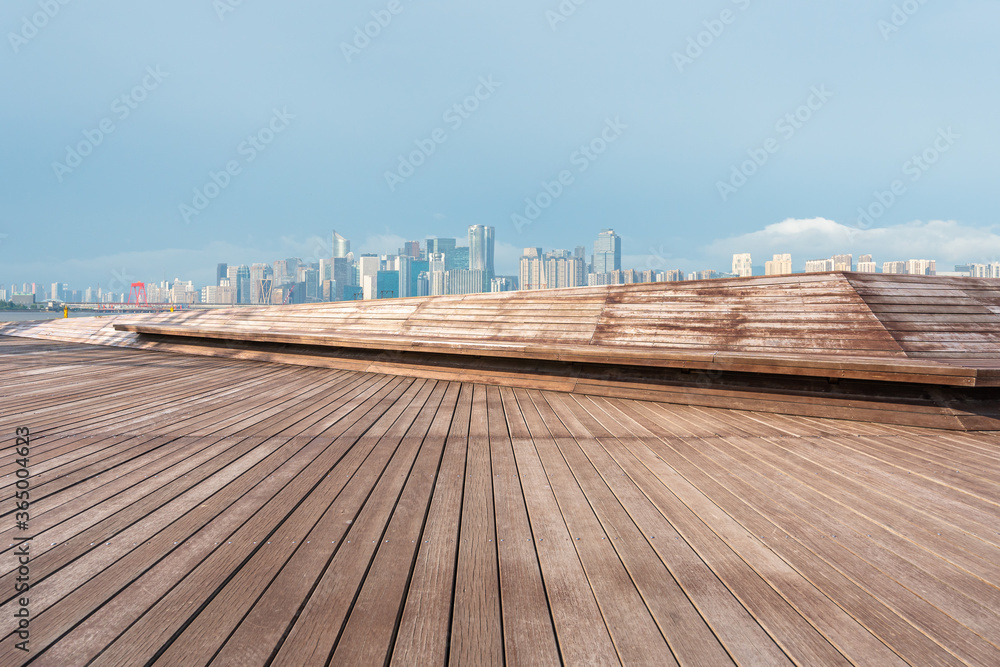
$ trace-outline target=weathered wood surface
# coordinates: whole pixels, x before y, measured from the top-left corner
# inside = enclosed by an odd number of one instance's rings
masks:
[[[31,653],[17,650],[13,505],[0,510],[0,665],[150,664],[597,664],[1000,664],[1000,433],[973,434],[560,392],[85,345],[0,336],[0,429],[8,443],[18,425],[32,428]],[[7,445],[0,460],[0,495],[13,496],[17,463]]]
[[[830,273],[776,277],[652,284],[290,306],[186,311],[168,314],[18,324],[0,327],[0,333],[48,339],[190,352],[202,344],[208,354],[220,354],[217,341],[501,358],[792,375],[964,386],[1000,386],[1000,281],[872,274]],[[173,340],[151,341],[149,335],[168,336]]]

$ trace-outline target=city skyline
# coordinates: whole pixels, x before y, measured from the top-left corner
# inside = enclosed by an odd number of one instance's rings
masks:
[[[118,289],[89,286],[80,290],[64,282],[40,283],[0,284],[0,301],[10,300],[20,305],[49,301],[76,303],[142,301],[163,303],[223,305],[228,304],[259,305],[377,299],[639,283],[683,281],[837,271],[1000,278],[1000,262],[968,262],[939,270],[935,259],[875,260],[872,254],[860,254],[856,264],[852,253],[840,253],[827,257],[794,261],[791,253],[777,253],[754,264],[753,253],[733,253],[730,271],[709,268],[691,272],[666,267],[667,259],[653,254],[653,267],[625,267],[622,263],[622,238],[612,229],[602,229],[593,241],[590,255],[585,245],[546,251],[541,247],[523,248],[516,274],[499,275],[494,272],[495,228],[470,224],[467,236],[469,245],[461,246],[462,238],[430,236],[423,242],[415,240],[404,241],[395,253],[353,253],[350,239],[334,230],[329,244],[317,243],[311,256],[235,265],[217,263],[214,281],[199,285],[176,276],[172,281],[129,283],[126,275],[117,274]]]

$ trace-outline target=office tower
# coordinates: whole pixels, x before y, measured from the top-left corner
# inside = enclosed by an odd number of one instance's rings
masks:
[[[349,300],[345,294],[345,290],[349,287],[356,286],[355,281],[355,272],[353,263],[348,258],[332,258],[331,278],[336,284],[334,300],[338,301]]]
[[[457,246],[457,239],[453,238],[443,238],[431,237],[426,240],[427,252],[428,256],[432,253],[442,253],[446,254],[450,251],[454,251]]]
[[[613,230],[605,229],[600,232],[594,246],[594,258],[592,272],[597,273],[605,273],[621,270],[621,239]]]
[[[445,253],[446,270],[459,270],[468,269],[470,264],[470,247],[457,247]]]
[[[494,245],[495,230],[493,226],[473,225],[468,229],[469,239],[469,269],[484,271],[487,276],[487,280],[491,280],[495,276],[494,263]]]
[[[429,261],[425,258],[421,259],[414,259],[411,261],[410,276],[410,283],[409,292],[410,296],[427,296],[429,293],[420,294],[420,279],[419,277],[421,273],[429,273]]]
[[[751,255],[750,253],[742,253],[740,254],[734,254],[732,261],[732,273],[739,277],[750,277],[753,275]]]
[[[489,281],[484,270],[459,269],[451,270],[445,272],[445,293],[450,295],[473,294],[488,292]]]
[[[379,270],[374,277],[366,277],[366,280],[372,283],[372,291],[376,299],[398,298],[399,294],[400,277],[399,272],[393,271]]]
[[[446,254],[438,252],[428,252],[429,294],[434,296],[446,294],[444,275],[446,271]]]
[[[429,272],[425,271],[421,271],[417,276],[416,284],[417,284],[416,296],[420,296],[422,297],[430,295],[430,283]]]
[[[273,281],[273,271],[272,267],[264,263],[256,263],[250,266],[250,303],[254,305],[265,305],[270,304]]]
[[[221,284],[221,280],[222,280],[228,277],[228,267],[227,263],[219,263],[217,266],[217,273],[215,285],[217,286]]]
[[[775,254],[772,260],[766,262],[765,267],[765,275],[769,276],[776,275],[788,275],[792,274],[792,263],[791,254]]]
[[[404,254],[395,258],[394,267],[399,276],[398,283],[398,297],[403,298],[415,296],[413,285],[413,278],[412,271],[414,259],[411,255]]]
[[[435,252],[428,255],[429,271],[430,273],[439,272],[444,272],[446,269],[446,258],[444,254]]]
[[[333,258],[346,258],[350,250],[350,241],[336,232],[335,230],[333,233]]]
[[[364,254],[358,260],[358,273],[359,283],[363,290],[363,299],[368,300],[375,299],[377,295],[377,282],[374,282],[381,267],[381,261],[379,256],[371,254]]]
[[[546,289],[544,261],[542,248],[535,248],[525,248],[520,259],[519,281],[522,290]]]
[[[251,284],[250,267],[246,265],[240,265],[235,272],[236,300],[237,304],[251,304]]]
[[[401,254],[406,255],[415,259],[420,259],[421,255],[420,241],[406,241],[404,244]]]

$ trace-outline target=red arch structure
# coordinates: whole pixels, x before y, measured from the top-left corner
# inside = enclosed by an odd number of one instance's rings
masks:
[[[146,304],[148,303],[145,284],[141,282],[136,282],[131,284],[131,291],[129,301],[129,303],[137,303]]]

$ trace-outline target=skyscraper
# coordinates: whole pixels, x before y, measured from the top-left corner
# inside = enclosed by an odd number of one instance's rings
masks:
[[[377,299],[377,274],[381,267],[381,263],[380,259],[377,255],[365,254],[360,257],[358,261],[358,274],[360,286],[363,288],[364,300]]]
[[[494,244],[495,230],[493,226],[473,225],[468,229],[469,239],[469,269],[484,271],[487,276],[487,282],[495,276],[494,265]]]
[[[607,229],[601,231],[595,242],[594,249],[594,259],[592,272],[596,273],[608,273],[621,269],[621,238],[613,230]]]
[[[401,254],[409,256],[415,259],[420,259],[421,255],[420,245],[420,241],[405,241]]]
[[[217,266],[217,271],[216,286],[221,285],[222,280],[228,277],[228,265],[225,263],[219,263]]]
[[[350,241],[336,232],[335,230],[333,233],[333,258],[346,258],[348,253],[350,252]]]
[[[446,254],[450,251],[454,251],[457,245],[457,239],[453,238],[443,238],[431,237],[426,240],[427,250],[428,257],[432,253],[442,253]]]

